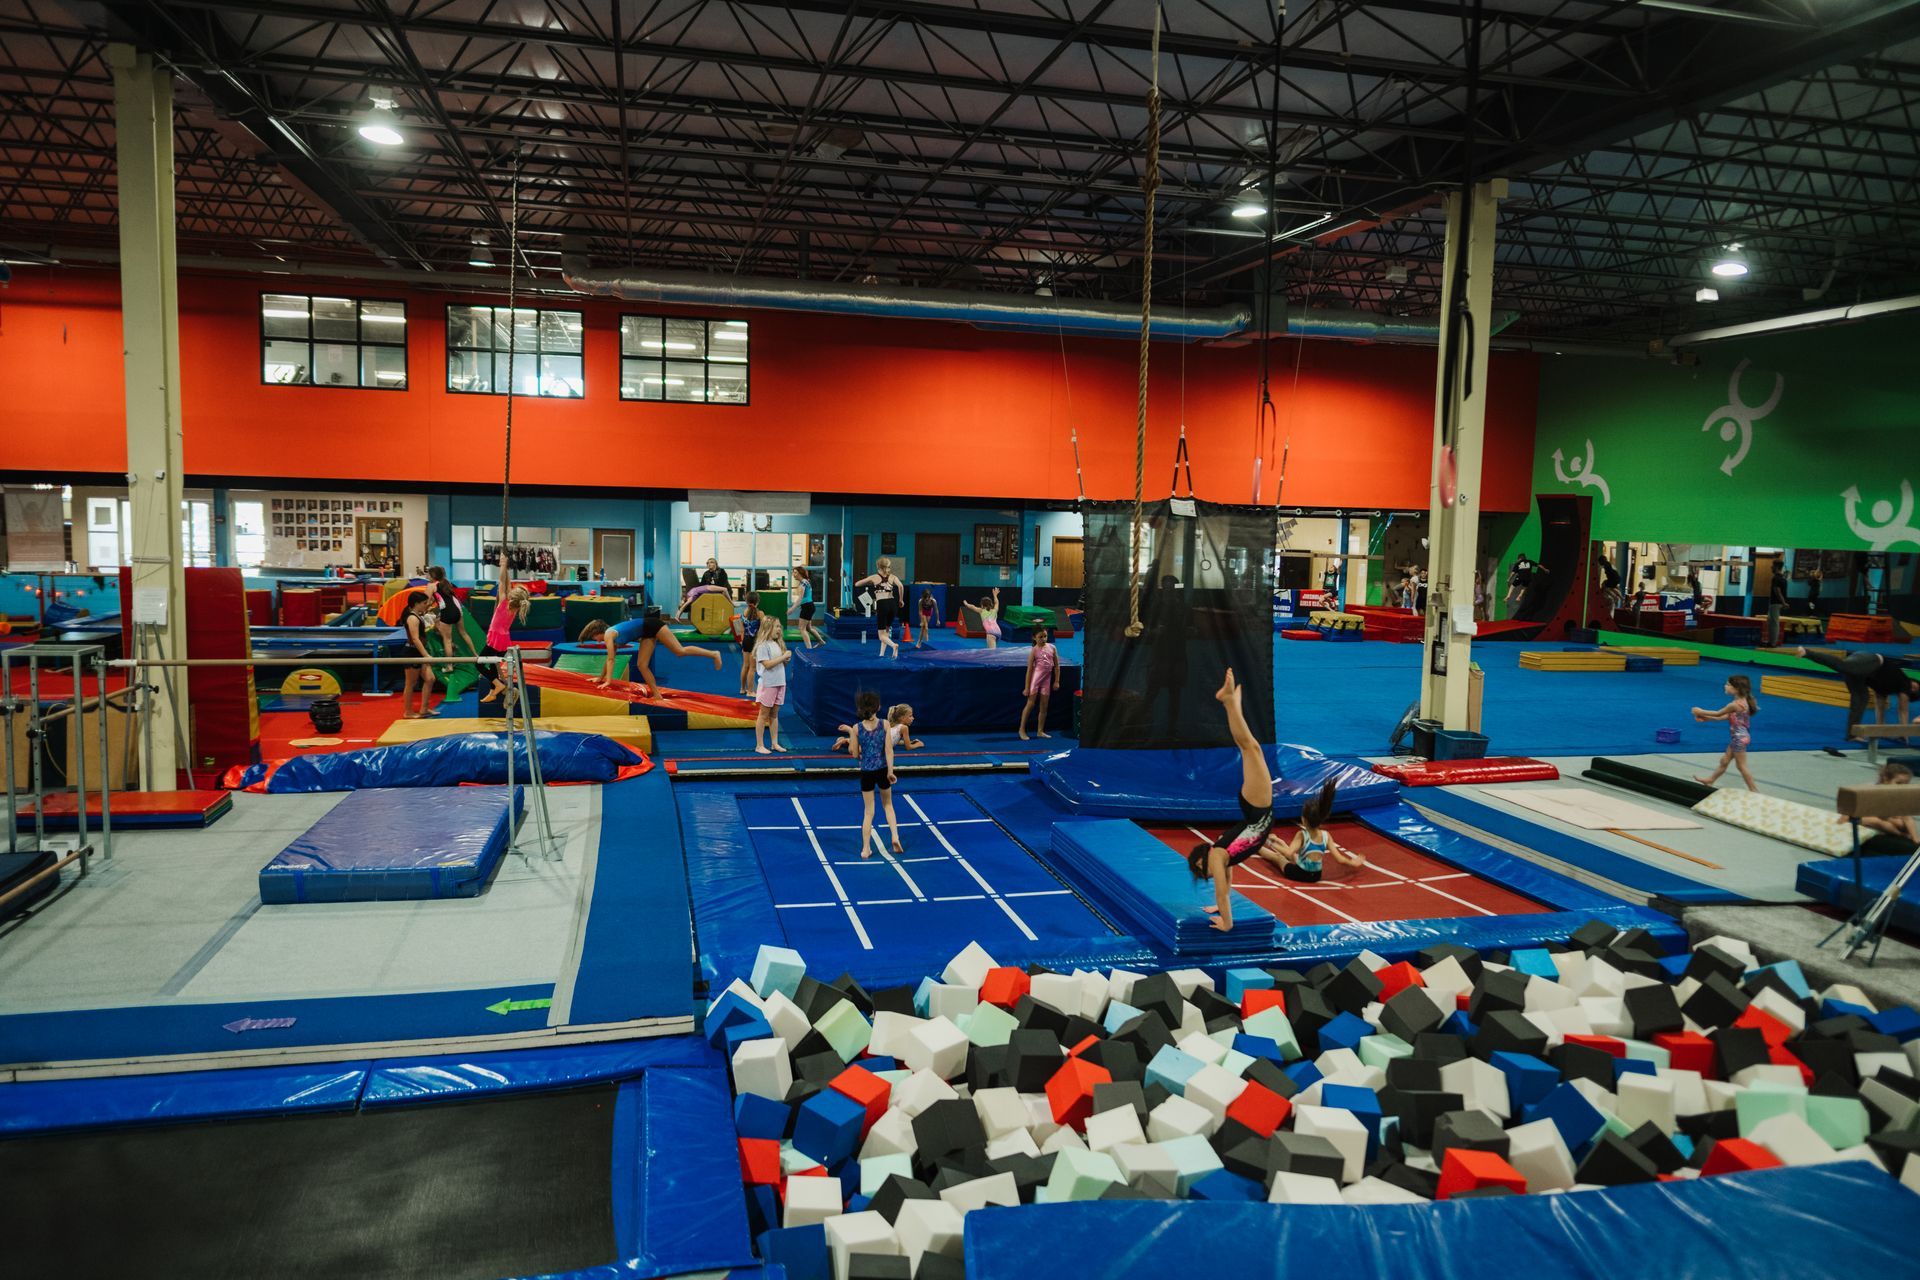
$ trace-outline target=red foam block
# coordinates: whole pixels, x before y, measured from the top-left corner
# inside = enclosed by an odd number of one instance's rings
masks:
[[[1465,1192],[1488,1187],[1506,1187],[1517,1193],[1526,1193],[1526,1179],[1508,1161],[1496,1153],[1452,1147],[1447,1149],[1442,1163],[1437,1194],[1439,1199],[1447,1199]]]
[[[1022,969],[1011,967],[1001,967],[990,970],[980,988],[979,997],[980,1002],[999,1006],[1010,1011],[1030,989],[1030,976]]]
[[[1582,1045],[1600,1050],[1617,1059],[1624,1059],[1626,1055],[1626,1046],[1621,1040],[1610,1036],[1587,1034],[1569,1034],[1564,1037],[1565,1043]]]
[[[1702,1168],[1702,1176],[1713,1176],[1782,1166],[1783,1162],[1765,1147],[1748,1139],[1729,1138],[1715,1141]]]
[[[1672,1069],[1696,1071],[1704,1080],[1717,1078],[1715,1063],[1715,1046],[1712,1040],[1697,1032],[1688,1031],[1655,1033],[1653,1044],[1668,1051]]]
[[[1105,1068],[1078,1058],[1068,1058],[1047,1083],[1045,1089],[1055,1123],[1083,1131],[1087,1117],[1091,1114],[1095,1086],[1113,1080]]]
[[[866,1114],[862,1127],[862,1138],[886,1112],[890,1095],[890,1084],[858,1064],[850,1066],[828,1083],[828,1088],[849,1098],[862,1106]]]
[[[778,1186],[781,1182],[781,1154],[779,1142],[771,1139],[741,1138],[737,1140],[744,1184]]]
[[[1407,988],[1413,986],[1424,987],[1424,978],[1412,964],[1403,961],[1374,971],[1374,975],[1382,984],[1382,989],[1377,999],[1383,1003],[1390,1000]]]
[[[1248,1081],[1244,1089],[1227,1108],[1225,1114],[1227,1119],[1239,1122],[1263,1137],[1269,1137],[1285,1122],[1291,1111],[1292,1104],[1257,1081]]]
[[[1250,989],[1243,992],[1242,1006],[1242,1018],[1249,1018],[1267,1008],[1276,1007],[1284,1013],[1286,1009],[1284,992],[1277,989]]]

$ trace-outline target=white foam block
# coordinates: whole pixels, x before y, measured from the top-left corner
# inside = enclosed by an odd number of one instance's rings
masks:
[[[1555,1029],[1562,1041],[1569,1035],[1592,1035],[1596,1031],[1578,1003],[1569,1006],[1540,1011],[1537,1016],[1545,1018]]]
[[[1305,1135],[1318,1136],[1330,1142],[1343,1157],[1341,1183],[1357,1182],[1364,1168],[1368,1144],[1367,1128],[1353,1113],[1344,1109],[1319,1106],[1296,1106],[1292,1111],[1294,1131]]]
[[[805,1013],[782,992],[776,991],[765,1001],[763,1012],[774,1032],[790,1054],[811,1029],[811,1024]]]
[[[1444,1064],[1440,1071],[1442,1090],[1460,1094],[1463,1108],[1482,1110],[1502,1120],[1510,1119],[1511,1111],[1507,1076],[1484,1059],[1468,1057]]]
[[[1742,961],[1750,969],[1758,967],[1758,962],[1750,944],[1743,940],[1722,935],[1714,935],[1694,945],[1695,950],[1709,946],[1717,948]]]
[[[1564,1042],[1564,1031],[1546,1011],[1523,1011],[1521,1016],[1539,1029],[1546,1038],[1548,1050],[1557,1047]]]
[[[1185,1084],[1182,1096],[1205,1109],[1212,1119],[1207,1134],[1215,1133],[1224,1121],[1227,1108],[1246,1088],[1247,1082],[1218,1065],[1206,1064],[1194,1073]]]
[[[1615,1115],[1632,1130],[1651,1122],[1665,1134],[1672,1135],[1678,1125],[1672,1081],[1632,1072],[1621,1075],[1616,1082],[1617,1109]]]
[[[1212,979],[1204,970],[1196,968],[1168,971],[1167,976],[1172,979],[1182,998],[1189,999],[1197,989],[1215,990],[1215,985]]]
[[[1370,1176],[1340,1190],[1344,1203],[1370,1205],[1389,1204],[1425,1203],[1424,1198],[1411,1191],[1375,1177]]]
[[[1041,1156],[1043,1152],[1030,1133],[1023,1127],[991,1140],[985,1146],[985,1154],[989,1161],[1014,1155]]]
[[[1883,1069],[1889,1069],[1896,1073],[1909,1076],[1914,1076],[1914,1065],[1903,1052],[1887,1051],[1855,1053],[1855,1063],[1858,1076],[1861,1080],[1871,1079]]]
[[[1079,985],[1072,975],[1063,973],[1034,974],[1030,981],[1029,994],[1034,1001],[1064,1015],[1074,1015],[1079,1009]]]
[[[963,1215],[975,1209],[991,1206],[1014,1207],[1020,1204],[1017,1182],[1011,1173],[999,1173],[987,1177],[975,1179],[945,1188],[939,1194],[940,1199],[956,1208]]]
[[[1087,1144],[1091,1150],[1109,1152],[1122,1144],[1144,1144],[1146,1137],[1137,1111],[1132,1106],[1120,1106],[1090,1115],[1086,1121],[1085,1134]]]
[[[1117,968],[1108,971],[1107,980],[1111,998],[1129,1004],[1134,984],[1144,976],[1133,971]]]
[[[1624,1000],[1618,997],[1582,997],[1579,1002],[1580,1011],[1586,1019],[1594,1034],[1626,1038],[1632,1035],[1633,1027],[1631,1019],[1626,1012]]]
[[[1704,1114],[1708,1109],[1702,1078],[1697,1071],[1669,1068],[1656,1068],[1659,1078],[1668,1081],[1673,1090],[1675,1116],[1688,1116]]]
[[[1454,1010],[1458,993],[1471,990],[1472,984],[1464,969],[1455,957],[1449,956],[1421,971],[1427,991],[1443,1009]]]
[[[1354,1050],[1343,1048],[1337,1048],[1324,1051],[1314,1060],[1314,1065],[1323,1078],[1363,1069],[1365,1065]]]
[[[912,1126],[912,1117],[897,1105],[890,1105],[888,1109],[869,1130],[858,1155],[863,1159],[892,1154],[913,1154],[917,1148]]]
[[[790,1059],[785,1044],[778,1038],[763,1038],[743,1042],[736,1047],[731,1058],[732,1075],[736,1092],[752,1094],[782,1103],[792,1084]]]
[[[1707,1112],[1715,1112],[1734,1108],[1740,1087],[1730,1082],[1710,1080],[1703,1080],[1701,1086]]]
[[[1191,1035],[1206,1036],[1207,1030],[1204,1017],[1196,1006],[1189,1001],[1183,1000],[1180,1007],[1181,1019],[1180,1026],[1174,1029],[1175,1041]]]
[[[1371,973],[1375,973],[1388,966],[1389,961],[1368,949],[1363,949],[1355,958]]]
[[[999,966],[990,954],[977,941],[970,943],[948,963],[942,974],[942,981],[949,984],[978,988],[984,982],[989,971]]]
[[[756,1009],[764,1010],[764,1000],[746,981],[736,978],[725,987],[708,1006],[709,1014],[718,1003],[720,999],[729,994],[733,994]]]
[[[787,1181],[782,1221],[784,1227],[805,1226],[823,1222],[842,1213],[845,1207],[841,1199],[842,1185],[839,1178],[830,1177],[791,1177]]]
[[[1527,1179],[1528,1191],[1536,1193],[1573,1187],[1575,1180],[1575,1166],[1558,1128],[1551,1120],[1543,1119],[1507,1129],[1509,1141],[1508,1162]]]
[[[907,1200],[902,1203],[895,1219],[894,1228],[902,1253],[908,1258],[910,1270],[918,1271],[923,1254],[933,1253],[958,1259],[962,1256],[963,1221],[961,1213],[953,1206],[941,1200]]]
[[[1804,1031],[1806,1023],[1805,1010],[1773,987],[1764,987],[1752,1000],[1752,1004],[1786,1024],[1797,1034]]]
[[[881,1214],[868,1210],[857,1213],[839,1215],[826,1219],[824,1227],[833,1265],[835,1280],[847,1280],[851,1257],[855,1255],[897,1256],[901,1254],[901,1246],[892,1224]]]
[[[1040,1153],[1044,1155],[1066,1150],[1087,1150],[1087,1144],[1078,1131],[1069,1126],[1058,1126],[1040,1145]]]
[[[1217,1064],[1225,1059],[1228,1048],[1204,1032],[1197,1034],[1190,1034],[1177,1039],[1175,1048],[1194,1057],[1206,1064]]]
[[[1104,1016],[1110,996],[1107,979],[1097,971],[1087,970],[1075,970],[1073,976],[1079,984],[1079,1014],[1093,1022],[1100,1022]]]
[[[1173,1138],[1210,1133],[1214,1117],[1203,1107],[1176,1094],[1164,1100],[1149,1113],[1147,1132],[1149,1138],[1156,1142]]]
[[[1754,1127],[1749,1137],[1788,1165],[1808,1165],[1830,1162],[1837,1154],[1802,1117],[1788,1113],[1771,1117]]]
[[[914,1072],[905,1083],[894,1088],[890,1095],[890,1105],[906,1114],[909,1119],[917,1117],[935,1102],[956,1099],[957,1095],[949,1084],[931,1071],[919,1070]]]
[[[1573,990],[1577,995],[1584,986],[1588,972],[1588,958],[1583,951],[1571,950],[1551,954],[1550,958],[1555,969],[1559,982]]]
[[[1344,1204],[1339,1185],[1330,1178],[1283,1171],[1275,1174],[1269,1190],[1268,1202],[1279,1204]]]
[[[1900,1184],[1920,1195],[1920,1154],[1914,1154],[1910,1153],[1903,1163],[1899,1179]]]
[[[995,1139],[1017,1130],[1024,1132],[1030,1118],[1024,1100],[1017,1091],[1009,1087],[993,1087],[984,1089],[973,1095],[972,1100],[988,1139]]]
[[[1744,1068],[1732,1075],[1731,1082],[1738,1087],[1751,1087],[1762,1084],[1768,1084],[1799,1091],[1805,1091],[1804,1080],[1798,1067],[1785,1064],[1763,1063]]]
[[[930,1018],[956,1019],[974,1011],[978,1005],[978,991],[976,987],[958,984],[938,983],[928,987],[928,1014]]]
[[[901,1061],[914,1072],[929,1071],[945,1081],[964,1072],[969,1044],[967,1037],[949,1018],[942,1016],[921,1022],[906,1034]]]
[[[1851,1004],[1877,1011],[1877,1005],[1858,987],[1850,984],[1836,983],[1828,986],[1819,992],[1819,998],[1822,1003],[1832,1001]]]
[[[1601,956],[1591,956],[1587,958],[1583,981],[1571,991],[1577,997],[1618,997],[1625,992],[1625,975]]]
[[[889,1011],[879,1011],[874,1015],[868,1049],[873,1055],[892,1057],[904,1061],[909,1039],[914,1029],[922,1023],[922,1019]]]
[[[1179,1168],[1175,1155],[1157,1143],[1121,1144],[1109,1152],[1130,1186],[1138,1189],[1173,1196],[1178,1194]]]

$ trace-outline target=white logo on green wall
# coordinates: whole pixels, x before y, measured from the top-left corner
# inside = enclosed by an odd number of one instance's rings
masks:
[[[1870,511],[1871,524],[1858,519],[1857,508],[1862,499],[1857,486],[1851,486],[1842,493],[1845,503],[1845,518],[1851,530],[1875,552],[1883,552],[1902,542],[1920,545],[1920,530],[1910,524],[1914,513],[1914,494],[1909,482],[1903,479],[1900,483],[1901,497],[1897,512],[1893,503],[1884,499],[1874,501]]]
[[[1597,488],[1601,495],[1603,505],[1611,505],[1610,490],[1606,480],[1594,471],[1596,452],[1593,442],[1590,437],[1586,442],[1586,452],[1584,457],[1577,455],[1563,466],[1563,451],[1557,448],[1552,456],[1556,478],[1564,485],[1577,485]]]
[[[1728,386],[1728,402],[1713,411],[1702,425],[1703,432],[1718,426],[1720,439],[1731,444],[1738,438],[1738,445],[1722,462],[1719,469],[1730,477],[1747,455],[1752,443],[1754,422],[1767,416],[1777,407],[1784,390],[1784,376],[1776,372],[1772,393],[1761,405],[1749,406],[1741,399],[1739,383],[1742,375],[1748,368],[1751,361],[1743,359],[1732,372]]]

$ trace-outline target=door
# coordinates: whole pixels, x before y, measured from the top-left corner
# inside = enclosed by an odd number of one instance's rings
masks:
[[[1052,572],[1051,582],[1054,589],[1084,590],[1084,539],[1079,537],[1054,537],[1051,544]]]
[[[922,533],[915,534],[915,559],[913,581],[943,583],[957,588],[959,576],[960,536],[955,533]]]
[[[854,534],[853,539],[853,549],[851,559],[852,578],[848,585],[850,591],[852,582],[856,582],[874,572],[874,567],[868,558],[869,539],[867,534]]]
[[[831,533],[826,536],[826,571],[827,589],[823,600],[832,607],[837,608],[844,602],[843,589],[842,541],[840,533]]]
[[[631,581],[633,573],[633,535],[631,530],[594,529],[593,534],[593,572],[602,581]]]

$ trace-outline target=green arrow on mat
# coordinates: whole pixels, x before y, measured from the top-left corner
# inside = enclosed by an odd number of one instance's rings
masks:
[[[486,1011],[501,1015],[505,1015],[511,1012],[551,1008],[552,1002],[551,998],[521,1000],[503,999],[486,1007]]]

